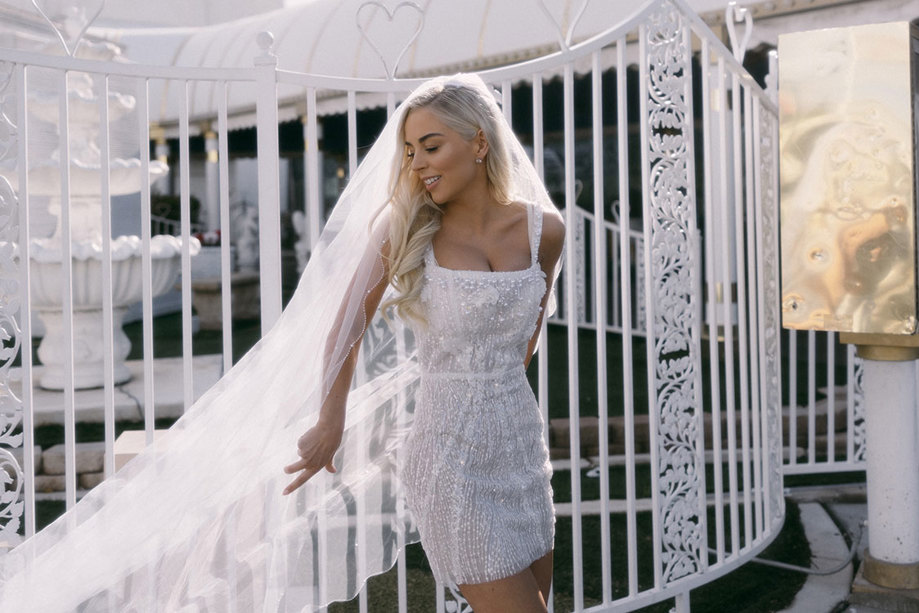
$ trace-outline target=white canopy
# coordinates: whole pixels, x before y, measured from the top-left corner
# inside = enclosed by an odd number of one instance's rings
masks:
[[[281,69],[323,75],[360,78],[387,78],[399,60],[396,77],[423,77],[504,65],[558,51],[562,41],[579,42],[618,24],[637,11],[645,2],[558,0],[417,0],[423,15],[407,2],[368,3],[364,0],[313,0],[303,4],[217,26],[189,29],[93,30],[124,46],[126,58],[150,64],[214,68],[251,67],[260,52],[256,40],[258,33],[269,30],[275,37],[274,49]],[[177,97],[168,93],[176,84],[151,82],[151,120],[169,126],[179,117]],[[252,125],[256,88],[234,84],[230,90],[231,127]],[[202,82],[191,85],[189,108],[191,118],[212,116],[216,109],[216,83]],[[281,120],[290,120],[303,112],[302,91],[282,87]],[[321,113],[338,112],[344,109],[342,101],[320,101]],[[362,101],[363,106],[380,102],[368,98]]]
[[[123,45],[127,59],[149,64],[210,68],[250,68],[260,53],[255,37],[265,30],[275,35],[274,49],[281,69],[329,76],[363,78],[408,77],[422,77],[501,66],[559,51],[561,41],[578,42],[620,24],[642,9],[645,2],[626,0],[416,0],[412,2],[391,0],[304,0],[300,4],[227,23],[198,28],[96,29],[92,31]],[[851,3],[846,0],[831,0],[815,10],[810,1],[790,0],[784,3],[741,0],[737,4],[750,6],[756,18],[749,46],[765,42],[774,44],[779,33],[854,23],[917,18],[916,4],[899,0],[879,0]],[[174,125],[179,114],[177,96],[169,94],[175,83],[151,81],[151,120],[165,126]],[[233,83],[229,89],[230,127],[245,127],[254,124],[255,87]],[[190,83],[189,110],[192,119],[206,119],[216,114],[216,83],[203,81]],[[281,86],[280,120],[290,120],[305,112],[302,88]],[[688,0],[688,4],[715,26],[722,21],[727,0]],[[319,113],[344,111],[344,101],[319,97]],[[378,105],[381,99],[369,95],[358,100],[359,106]]]

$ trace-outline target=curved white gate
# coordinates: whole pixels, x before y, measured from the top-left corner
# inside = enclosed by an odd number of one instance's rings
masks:
[[[649,0],[624,23],[576,45],[561,31],[559,50],[536,59],[480,73],[500,94],[505,112],[532,149],[535,163],[563,208],[567,225],[567,251],[559,288],[560,310],[542,337],[535,382],[555,451],[560,540],[572,544],[557,551],[556,561],[574,610],[626,611],[676,596],[679,609],[688,607],[689,591],[743,564],[773,540],[783,522],[777,192],[777,125],[775,104],[682,0]],[[0,527],[8,541],[34,532],[38,467],[33,454],[9,451],[34,447],[38,371],[29,340],[35,281],[25,263],[34,257],[28,218],[36,203],[34,113],[43,87],[64,92],[70,78],[88,79],[98,117],[101,167],[111,166],[110,101],[116,90],[135,96],[137,117],[128,133],[141,169],[150,169],[150,106],[177,100],[175,124],[157,126],[175,136],[179,146],[177,173],[184,235],[190,232],[191,142],[198,121],[212,122],[222,235],[231,236],[229,144],[235,92],[253,88],[257,93],[259,255],[262,330],[273,324],[282,307],[281,211],[278,92],[302,91],[307,245],[317,237],[325,204],[319,101],[340,98],[345,117],[345,175],[359,162],[360,99],[383,96],[389,109],[421,80],[335,78],[280,70],[264,36],[254,68],[216,69],[147,66],[0,49],[0,329],[4,338],[0,363],[0,462],[11,476],[0,497]],[[154,347],[150,173],[141,172],[140,196],[143,279],[143,356],[137,404],[143,408],[149,442],[162,388],[177,383],[158,378]],[[182,402],[188,407],[197,395],[192,337],[191,248],[182,243]],[[82,405],[71,380],[59,394],[59,420],[65,428],[65,501],[69,508],[78,496],[74,437]],[[114,384],[114,340],[104,341],[104,384],[100,395],[105,427],[105,475],[114,472],[114,424],[122,387]],[[59,130],[59,201],[71,202],[70,130]],[[397,566],[401,610],[409,599],[428,600],[442,612],[454,594],[406,593],[404,555]],[[76,265],[63,267],[62,321],[71,336],[76,311],[70,290],[78,273]],[[112,294],[112,240],[102,239],[99,256],[103,296]],[[190,95],[207,84],[215,100],[208,116],[189,113]],[[114,173],[99,173],[100,215],[110,220]],[[56,124],[66,126],[88,103],[59,96]],[[223,326],[221,363],[232,364],[233,329]],[[223,288],[234,282],[226,240],[221,248]],[[72,374],[81,357],[71,341],[63,372]],[[60,216],[62,235],[71,235],[75,221],[64,206]],[[110,330],[115,305],[104,296],[101,310]],[[223,292],[223,321],[231,320],[230,292]],[[70,243],[63,241],[64,261],[70,261]],[[640,536],[650,526],[650,547]]]

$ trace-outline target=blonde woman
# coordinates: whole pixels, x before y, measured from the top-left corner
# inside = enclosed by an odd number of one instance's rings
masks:
[[[458,587],[477,613],[545,611],[551,582],[554,523],[549,460],[543,434],[543,422],[524,372],[534,351],[565,233],[560,215],[535,203],[515,200],[506,124],[488,90],[472,81],[455,78],[427,88],[408,101],[399,133],[405,148],[393,191],[384,261],[385,275],[367,295],[365,309],[375,311],[388,284],[398,291],[388,302],[414,328],[421,371],[413,428],[407,442],[401,479],[435,577]],[[318,423],[298,441],[299,460],[285,469],[298,475],[286,491],[292,491],[324,467],[334,472],[333,456],[342,437],[352,368],[343,367],[321,412]]]

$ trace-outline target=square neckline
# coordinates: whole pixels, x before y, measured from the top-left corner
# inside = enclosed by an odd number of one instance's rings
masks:
[[[523,202],[527,215],[527,235],[531,258],[531,265],[524,269],[502,270],[458,269],[445,267],[439,264],[434,251],[433,240],[429,243],[427,251],[431,264],[437,269],[451,273],[479,274],[484,275],[509,275],[526,273],[532,271],[536,268],[545,276],[544,272],[539,266],[538,256],[539,236],[542,227],[537,227],[537,215],[533,213],[536,205],[532,203]]]

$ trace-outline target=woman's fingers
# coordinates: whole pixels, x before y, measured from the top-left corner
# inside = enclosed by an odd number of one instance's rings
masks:
[[[303,470],[283,491],[283,495],[288,495],[306,483],[317,471]]]
[[[284,472],[288,474],[300,473],[283,491],[283,495],[287,495],[300,487],[321,470],[323,466],[316,467],[309,459],[302,459],[284,467]],[[324,468],[331,473],[337,472],[332,459],[325,464]]]
[[[334,454],[341,439],[341,429],[330,433],[328,428],[312,427],[298,439],[298,453],[300,459],[284,468],[285,473],[289,474],[300,473],[285,489],[283,493],[286,495],[300,487],[321,470],[325,468],[333,474],[337,471],[333,463]]]

